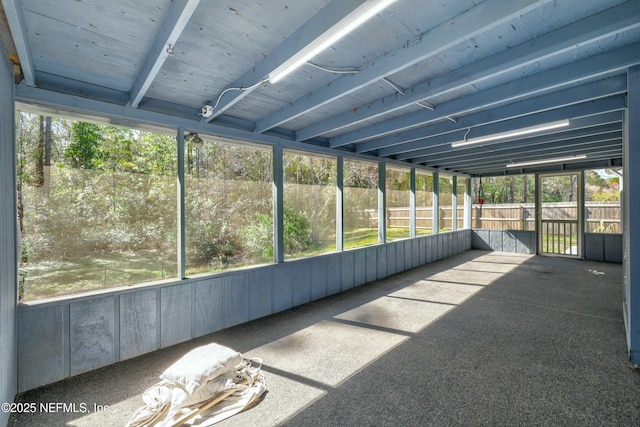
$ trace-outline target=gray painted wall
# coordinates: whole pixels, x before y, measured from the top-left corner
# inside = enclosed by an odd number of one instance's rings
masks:
[[[500,251],[527,254],[537,254],[537,243],[535,231],[509,230],[490,230],[478,229],[472,231],[472,249],[478,249]]]
[[[537,254],[537,241],[535,231],[526,231],[492,230],[474,229],[472,232],[472,248],[477,249],[501,251],[514,253],[533,254]],[[590,260],[610,262],[622,262],[623,244],[622,234],[600,233],[588,233],[584,235],[584,258]]]
[[[17,235],[15,185],[16,185],[14,135],[15,122],[14,117],[14,86],[12,69],[7,59],[7,55],[2,54],[0,62],[0,217],[0,283],[0,402],[13,402],[16,392],[17,374],[16,345],[16,320],[17,248]],[[9,414],[0,411],[0,425],[6,425]]]
[[[585,259],[589,260],[611,262],[621,263],[623,259],[623,234],[599,233],[587,233],[585,236],[585,248],[584,255]]]
[[[453,232],[422,237],[275,264],[168,283],[118,289],[41,303],[20,304],[18,308],[19,329],[18,334],[18,390],[24,391],[188,340],[306,303],[471,249],[471,229]]]

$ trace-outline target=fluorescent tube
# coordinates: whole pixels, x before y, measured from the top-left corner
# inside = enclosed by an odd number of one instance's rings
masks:
[[[543,131],[569,126],[570,122],[567,118],[566,120],[562,120],[524,128],[499,133],[476,138],[472,138],[468,140],[454,142],[451,144],[452,148],[492,141],[520,136]]]
[[[558,158],[549,159],[533,161],[529,161],[507,164],[506,167],[510,168],[527,166],[544,164],[559,163],[570,161],[583,159],[587,158],[587,155],[576,155],[578,156],[573,156]]]
[[[332,27],[284,62],[269,74],[269,80],[272,84],[277,82],[316,55],[349,33],[395,1],[397,0],[371,0],[362,4]]]

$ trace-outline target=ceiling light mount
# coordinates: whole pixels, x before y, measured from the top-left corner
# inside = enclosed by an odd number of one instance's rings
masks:
[[[532,161],[515,162],[515,163],[506,164],[506,168],[515,168],[529,166],[547,164],[564,163],[577,160],[586,159],[588,155],[577,155],[573,156],[570,156],[558,158],[547,159]]]
[[[388,6],[396,0],[368,0],[362,4],[319,36],[297,52],[270,73],[268,78],[273,85],[322,51],[338,41]]]
[[[201,115],[205,118],[207,118],[213,115],[214,109],[215,108],[211,105],[204,105],[201,110]]]
[[[472,128],[468,130],[463,141],[452,142],[450,147],[454,148],[487,142],[492,142],[520,136],[522,136],[569,126],[570,124],[569,118],[564,120],[561,120],[523,128],[498,133],[480,137],[468,139],[466,137]]]
[[[185,141],[190,141],[193,148],[199,149],[203,147],[204,143],[204,140],[198,136],[198,134],[194,132],[191,132],[183,137]]]

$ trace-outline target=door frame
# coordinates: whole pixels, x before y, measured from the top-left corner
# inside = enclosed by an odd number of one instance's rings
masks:
[[[543,256],[549,256],[583,259],[584,233],[584,226],[583,222],[584,214],[584,171],[565,171],[567,172],[544,173],[536,174],[536,226],[537,254]],[[550,177],[567,176],[574,175],[577,177],[576,203],[577,219],[577,240],[576,244],[577,248],[576,254],[571,254],[547,252],[543,252],[543,232],[542,223],[543,219],[542,214],[543,202],[542,179]]]

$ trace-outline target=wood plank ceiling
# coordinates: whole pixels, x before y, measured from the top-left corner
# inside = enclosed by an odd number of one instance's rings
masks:
[[[627,93],[627,68],[640,63],[640,1],[600,0],[397,0],[348,35],[329,46],[282,80],[271,84],[269,74],[344,15],[363,4],[365,0],[236,0],[225,2],[214,0],[2,0],[6,51],[18,53],[23,77],[15,92],[19,102],[83,114],[97,114],[131,124],[162,123],[165,116],[173,118],[169,125],[181,125],[206,135],[228,136],[259,142],[283,141],[288,146],[383,158],[395,164],[418,165],[451,173],[478,176],[622,165],[623,120]],[[567,119],[560,128],[457,147],[453,143]],[[567,158],[559,163],[513,167],[512,163]],[[201,115],[205,105],[215,107],[209,118]]]

